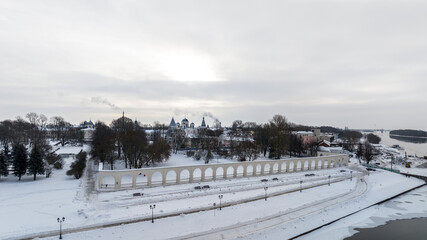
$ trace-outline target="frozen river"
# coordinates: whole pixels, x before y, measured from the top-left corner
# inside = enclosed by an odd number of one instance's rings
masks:
[[[337,239],[384,239],[392,239],[385,236],[391,233],[388,231],[392,228],[395,233],[394,236],[397,237],[401,234],[407,235],[404,239],[421,239],[416,236],[425,236],[427,228],[415,229],[418,231],[408,231],[408,224],[415,227],[421,224],[426,224],[427,214],[427,186],[425,186],[379,205],[367,209],[343,219],[300,238],[298,239],[326,239],[330,240]]]
[[[406,151],[408,155],[416,155],[420,157],[425,156],[427,156],[427,143],[417,143],[406,141],[399,140],[392,138],[390,138],[389,133],[390,132],[382,132],[384,133],[378,132],[373,133],[377,135],[382,139],[380,143],[386,145],[390,146],[394,145],[398,145],[404,148],[403,154]]]

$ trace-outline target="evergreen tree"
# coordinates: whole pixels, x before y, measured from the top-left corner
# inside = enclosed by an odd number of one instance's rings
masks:
[[[20,143],[14,145],[12,155],[13,153],[13,161],[14,175],[19,177],[19,181],[21,180],[21,176],[25,174],[27,169],[28,162],[27,161],[27,153],[26,149],[24,145]]]
[[[2,152],[0,152],[0,176],[8,176],[8,167],[6,162],[6,158]]]
[[[211,159],[213,159],[213,157],[214,157],[210,148],[211,147],[209,147],[206,154],[204,158],[205,162],[205,164],[208,164]]]
[[[86,167],[87,153],[83,151],[80,151],[76,156],[76,160],[71,164],[70,169],[65,173],[70,176],[72,175],[77,179],[78,179],[83,175],[83,171],[85,168]]]
[[[28,170],[29,174],[33,174],[34,178],[35,181],[36,179],[36,175],[39,174],[44,174],[45,170],[44,171],[44,166],[41,149],[35,144],[32,149],[30,156],[30,158],[28,164]]]

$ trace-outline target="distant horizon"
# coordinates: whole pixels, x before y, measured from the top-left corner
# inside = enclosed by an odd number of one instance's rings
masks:
[[[200,126],[202,121],[203,117],[205,117],[205,121],[208,126],[212,127],[214,122],[215,117],[205,116],[211,113],[206,113],[200,117],[200,121],[194,120],[198,117],[189,117],[185,116],[181,118],[177,118],[175,115],[171,117],[168,121],[164,122],[159,121],[147,122],[142,121],[136,118],[133,118],[125,114],[125,117],[139,122],[143,125],[153,125],[157,122],[161,124],[165,124],[165,126],[169,126],[172,117],[174,118],[175,122],[181,122],[184,118],[188,119],[190,123],[194,123],[196,127]],[[347,126],[341,127],[339,126],[327,125],[303,124],[296,122],[291,121],[287,118],[288,122],[299,125],[311,127],[332,127],[344,130],[346,127],[350,130],[382,130],[386,131],[397,130],[418,130],[427,132],[426,130],[421,129],[401,128],[397,128],[393,129],[377,127],[378,128],[359,128]],[[65,116],[64,120],[74,125],[77,125],[85,121],[92,121],[94,124],[99,121],[104,123],[108,125],[114,120],[122,117],[123,113],[117,117],[110,120],[105,121],[99,120],[95,120],[90,118],[76,121],[77,122],[69,121]],[[7,120],[16,120],[19,118],[21,118],[28,122],[28,120],[25,115],[20,115],[10,119],[6,119],[0,120],[0,122]],[[231,127],[232,122],[225,124],[218,119],[222,127]],[[44,114],[48,119],[48,123],[50,123],[51,117],[58,116],[64,116],[58,115],[48,116]],[[255,122],[257,124],[264,124],[269,122],[273,116],[265,122]],[[243,123],[248,122],[252,122],[254,121],[245,121],[241,119],[234,119],[237,120],[242,120]]]

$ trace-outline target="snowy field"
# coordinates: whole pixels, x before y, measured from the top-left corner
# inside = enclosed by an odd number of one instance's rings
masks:
[[[0,210],[2,213],[0,216],[0,240],[10,236],[15,236],[31,232],[39,232],[41,226],[46,226],[50,225],[55,221],[57,217],[67,216],[70,221],[79,221],[80,217],[76,213],[90,206],[84,200],[84,194],[81,187],[83,182],[65,174],[74,159],[70,157],[64,160],[65,162],[63,170],[54,170],[49,179],[41,175],[37,175],[37,180],[33,182],[33,176],[23,176],[21,182],[13,174],[6,177],[0,177],[0,184],[1,193],[0,198]],[[87,146],[82,147],[66,147],[61,149],[60,153],[77,153],[82,149],[87,150]]]
[[[280,239],[297,235],[301,233],[414,187],[425,183],[419,180],[380,170],[366,175],[366,170],[359,169],[356,158],[351,160],[352,164],[349,168],[340,168],[301,172],[259,177],[231,179],[209,182],[117,191],[106,191],[89,194],[86,190],[88,183],[85,175],[80,181],[64,174],[74,159],[67,158],[64,170],[55,170],[50,179],[40,175],[37,181],[32,181],[30,176],[25,176],[20,183],[14,175],[0,179],[0,186],[2,190],[0,210],[3,214],[0,217],[0,227],[0,239],[18,239],[26,237],[54,236],[47,239],[57,239],[59,225],[55,219],[59,217],[66,217],[63,227],[66,233],[63,239],[141,239],[141,236],[147,236],[151,239],[181,238],[185,237],[199,239],[216,239],[221,235],[228,239],[238,238],[257,239],[263,238],[274,239],[275,233],[264,229],[277,229]],[[171,160],[161,166],[192,165],[196,163],[204,163],[180,154],[171,156]],[[63,153],[78,153],[82,147],[68,147],[57,150]],[[156,203],[154,214],[156,219],[154,224],[150,222],[152,213],[149,206]],[[213,203],[219,208],[219,194],[224,195],[221,203],[224,208],[213,211]],[[195,190],[194,186],[210,185],[209,189]],[[328,187],[328,176],[331,176],[331,185]],[[286,229],[286,234],[281,233],[280,229]],[[304,176],[313,172],[315,176]],[[132,196],[141,192],[143,196]],[[218,159],[223,164],[226,159]],[[268,200],[263,200],[267,192]],[[260,182],[267,178],[269,182]],[[268,187],[266,192],[263,187]],[[112,226],[100,228],[106,225]],[[216,163],[216,159],[211,162]]]

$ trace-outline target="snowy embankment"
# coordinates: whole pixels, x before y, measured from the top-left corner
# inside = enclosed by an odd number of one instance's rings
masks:
[[[88,231],[66,234],[67,239],[79,239],[83,238],[90,239],[98,238],[107,239],[139,239],[144,236],[154,239],[181,238],[210,239],[218,239],[223,238],[230,239],[237,238],[258,239],[262,236],[266,236],[270,239],[284,239],[292,237],[313,229],[326,223],[354,212],[423,184],[425,183],[415,178],[406,178],[400,175],[383,171],[376,171],[367,176],[361,176],[334,183],[330,186],[326,185],[271,197],[266,200],[260,200],[243,203],[224,208],[220,211],[216,210],[202,211],[196,213],[165,218],[155,220],[154,224],[149,221],[145,221]],[[197,206],[212,206],[213,202],[219,203],[217,195],[206,195],[208,196],[166,201],[156,204],[155,216],[178,212]],[[103,215],[116,215],[132,217],[145,215],[149,218],[151,214],[148,203],[133,203],[118,207],[117,202],[108,197],[104,199],[105,209],[98,209]],[[224,193],[223,202],[238,200],[240,195],[254,195],[250,191],[242,193],[233,192]],[[262,196],[264,190],[260,188],[256,194]],[[284,174],[290,177],[294,174]],[[112,203],[107,210],[108,203]],[[298,184],[294,188],[298,189]]]
[[[392,154],[395,159],[399,158],[402,159],[406,159],[404,150],[400,151],[396,149],[382,144],[375,145],[380,150],[381,154],[377,156],[373,161],[383,167],[396,169],[403,173],[411,174],[415,175],[426,176],[427,178],[427,167],[425,167],[427,164],[427,160],[422,158],[414,157],[407,157],[407,161],[411,163],[411,167],[409,168],[405,167],[405,162],[400,162],[400,164],[391,164],[392,158]]]

